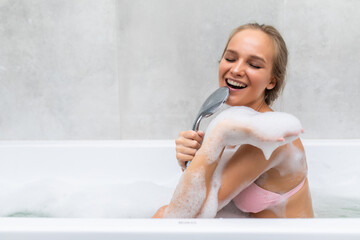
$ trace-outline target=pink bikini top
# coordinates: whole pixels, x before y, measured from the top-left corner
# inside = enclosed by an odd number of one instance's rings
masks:
[[[306,179],[304,179],[298,186],[288,192],[284,194],[280,194],[269,191],[264,189],[253,183],[237,195],[233,200],[235,204],[241,211],[246,212],[258,213],[266,209],[276,205],[285,201],[301,189],[304,184]]]

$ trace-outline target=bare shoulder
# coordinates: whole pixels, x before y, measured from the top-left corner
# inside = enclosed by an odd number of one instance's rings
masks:
[[[298,138],[291,143],[300,150],[304,152],[304,147],[300,138]]]
[[[283,160],[287,159],[293,155],[296,154],[300,154],[304,155],[305,154],[304,147],[299,137],[293,141],[284,145],[281,146],[276,149],[271,156],[271,159],[275,162],[279,164],[281,164]]]
[[[300,139],[297,139],[292,142],[282,146],[275,150],[272,156],[272,159],[274,163],[273,165],[262,177],[258,179],[257,184],[266,189],[277,192],[287,191],[298,185],[307,175],[307,167],[306,158],[303,145]]]

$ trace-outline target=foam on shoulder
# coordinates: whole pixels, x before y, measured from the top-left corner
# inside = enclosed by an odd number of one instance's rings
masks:
[[[218,142],[214,143],[222,147],[230,145],[234,145],[251,144],[261,149],[267,159],[269,159],[273,151],[280,146],[292,141],[298,137],[298,136],[303,130],[300,122],[297,118],[290,114],[281,112],[269,112],[261,113],[247,107],[239,106],[235,106],[227,109],[221,113],[209,124],[205,137],[204,142],[213,136],[217,138]],[[214,156],[210,159],[215,160],[217,156]],[[214,145],[212,149],[217,149]]]

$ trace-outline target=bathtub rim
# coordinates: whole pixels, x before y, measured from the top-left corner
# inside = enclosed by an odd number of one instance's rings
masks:
[[[22,236],[36,235],[37,239],[41,239],[42,234],[47,237],[50,235],[72,234],[87,236],[95,234],[111,234],[118,237],[123,236],[143,235],[150,236],[162,233],[155,239],[165,239],[171,235],[181,234],[175,239],[185,239],[190,236],[211,236],[211,239],[228,239],[237,236],[248,237],[251,239],[272,239],[271,236],[275,236],[279,239],[302,239],[316,236],[316,239],[359,239],[360,235],[359,222],[360,218],[346,218],[342,219],[336,218],[291,219],[94,219],[88,218],[84,219],[78,218],[0,218],[0,236],[9,236],[24,235]]]
[[[175,145],[175,139],[97,139],[93,140],[83,139],[65,139],[51,140],[53,139],[47,140],[33,140],[29,139],[19,140],[12,140],[0,139],[0,144],[15,145],[21,144],[22,145],[34,144],[37,145],[41,144],[45,145],[50,144],[50,145],[55,144],[60,144],[62,143],[68,145],[68,144],[83,145],[93,145],[97,144],[102,146],[106,145],[110,146],[114,145],[116,146],[119,142],[127,146],[128,145],[140,144],[149,143],[151,147],[155,145],[162,146],[170,146]],[[337,138],[339,139],[333,138],[309,138],[299,137],[303,142],[309,144],[323,145],[330,144],[338,144],[342,145],[349,144],[351,145],[360,143],[360,138],[349,138],[343,139]]]

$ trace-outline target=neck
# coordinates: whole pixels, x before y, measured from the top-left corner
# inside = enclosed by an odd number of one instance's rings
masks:
[[[266,104],[264,100],[259,103],[261,104],[258,104],[258,108],[257,106],[255,110],[259,112],[261,112],[261,110],[265,103],[266,106]]]
[[[261,112],[272,111],[266,103],[264,99],[261,99],[257,101],[250,105],[247,106],[255,110],[256,111]]]

